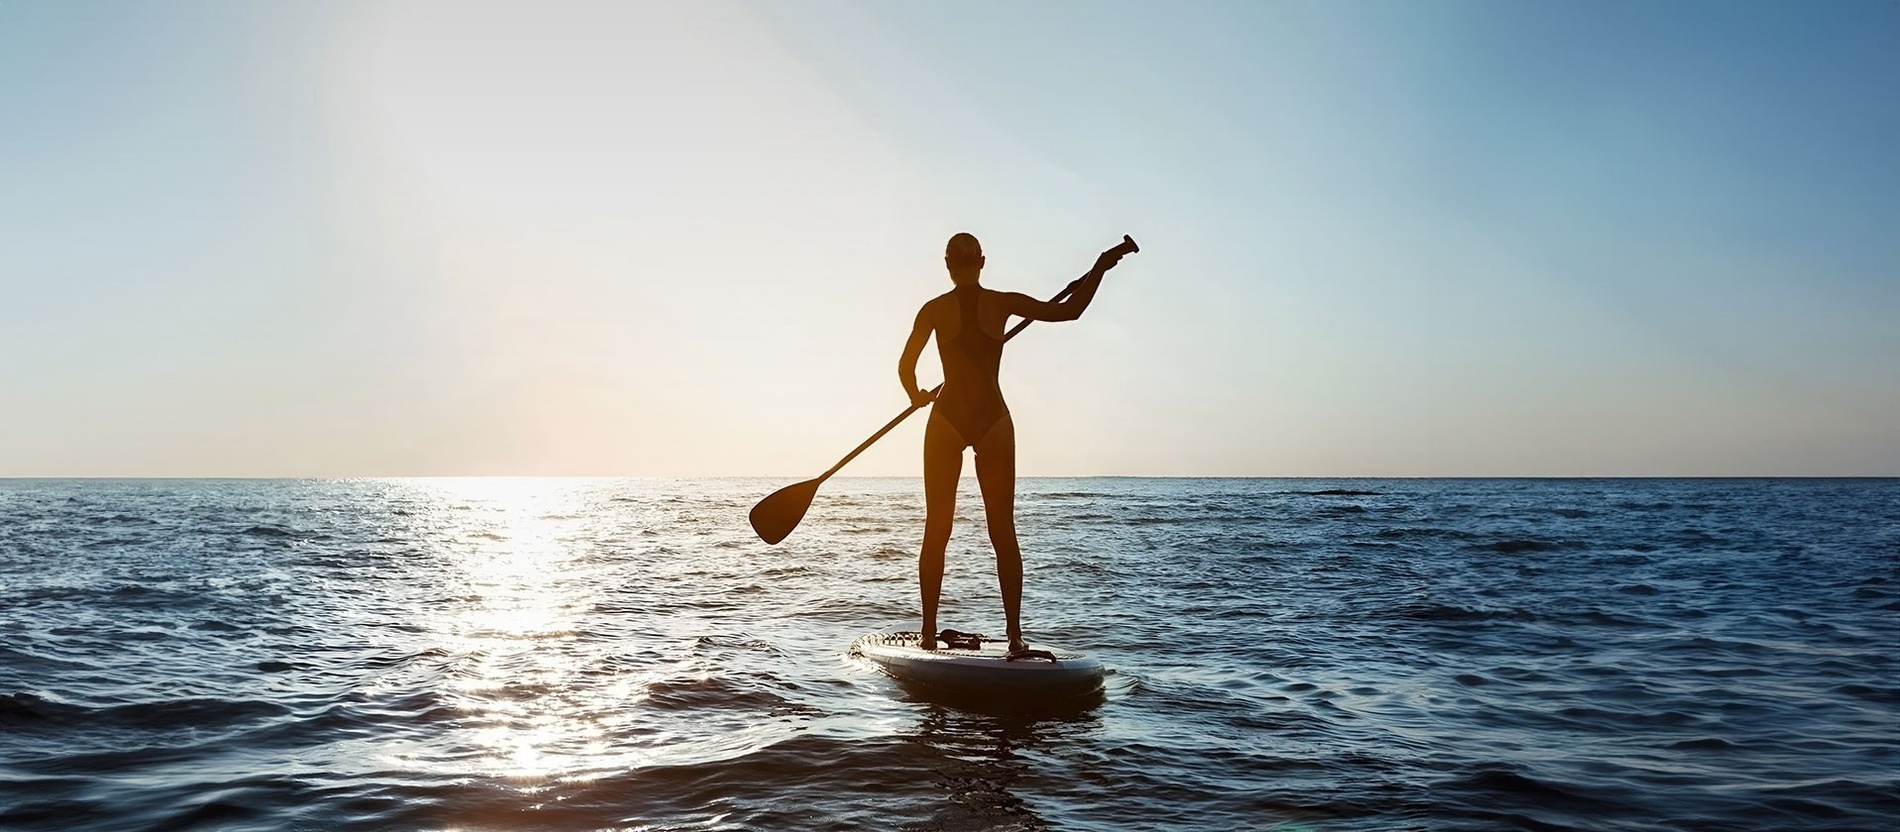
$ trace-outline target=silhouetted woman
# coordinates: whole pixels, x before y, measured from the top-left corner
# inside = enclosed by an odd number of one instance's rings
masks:
[[[956,288],[927,302],[919,311],[898,365],[899,379],[914,405],[931,403],[931,395],[917,386],[915,368],[926,342],[934,333],[945,379],[929,415],[924,439],[923,470],[927,517],[919,561],[923,647],[934,650],[937,610],[964,449],[975,448],[975,465],[997,567],[1011,651],[1025,649],[1020,622],[1022,563],[1014,526],[1015,438],[1013,422],[998,385],[998,371],[1009,315],[1040,321],[1076,320],[1090,304],[1103,276],[1125,253],[1121,246],[1101,254],[1092,270],[1071,285],[1075,292],[1062,302],[1043,302],[1019,293],[988,290],[978,284],[985,260],[976,237],[960,232],[948,241],[944,260]]]

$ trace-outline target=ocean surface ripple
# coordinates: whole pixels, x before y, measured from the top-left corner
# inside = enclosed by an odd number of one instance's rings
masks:
[[[767,548],[746,527],[746,510],[784,482],[737,479],[126,480],[0,480],[0,827],[26,829],[387,829],[876,830],[1893,829],[1900,802],[1900,480],[1029,479],[1020,486],[1019,521],[1026,557],[1026,622],[1031,639],[1092,652],[1113,668],[1103,697],[1081,704],[956,702],[902,687],[844,653],[861,632],[916,628],[914,562],[923,506],[915,479],[833,481],[788,542]],[[966,480],[946,585],[945,625],[997,634],[1003,627],[979,500]]]

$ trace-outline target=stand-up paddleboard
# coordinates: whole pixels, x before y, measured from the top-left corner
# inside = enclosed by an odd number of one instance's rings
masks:
[[[852,644],[850,653],[873,662],[888,675],[910,682],[977,692],[1058,695],[1074,695],[1094,692],[1103,686],[1104,668],[1101,662],[1082,653],[1031,644],[1028,650],[1012,656],[1005,642],[987,640],[980,637],[955,639],[950,647],[940,640],[935,651],[921,649],[919,632],[886,632],[863,635]]]

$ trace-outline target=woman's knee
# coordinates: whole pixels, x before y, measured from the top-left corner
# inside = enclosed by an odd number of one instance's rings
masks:
[[[1017,543],[1017,534],[1013,520],[1006,520],[1000,519],[988,524],[988,530],[989,536],[992,542],[1000,547],[1005,544],[1013,548]]]
[[[935,543],[940,545],[946,543],[951,534],[953,517],[947,513],[942,516],[932,515],[927,516],[924,526],[924,539],[927,544]]]

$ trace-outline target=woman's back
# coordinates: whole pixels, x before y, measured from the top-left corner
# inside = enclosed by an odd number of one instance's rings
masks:
[[[1007,315],[986,308],[984,294],[991,294],[975,284],[958,287],[938,299],[937,341],[944,382],[935,404],[936,410],[947,418],[967,445],[979,442],[1008,410],[997,382],[1004,339],[1000,332]],[[986,320],[982,313],[987,311],[998,320]]]

